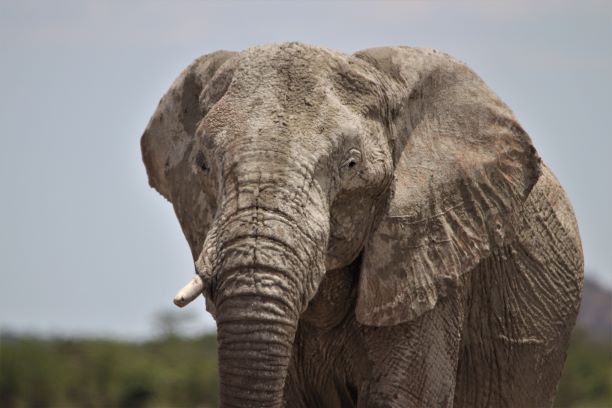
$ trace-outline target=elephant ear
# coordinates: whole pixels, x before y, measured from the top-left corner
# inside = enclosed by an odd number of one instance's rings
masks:
[[[183,71],[162,98],[141,138],[141,150],[149,180],[149,184],[173,204],[175,212],[191,248],[194,261],[201,251],[203,241],[212,218],[214,202],[205,195],[193,165],[206,166],[194,150],[196,129],[199,123],[216,102],[225,94],[233,76],[236,60],[234,52],[220,51],[199,57]]]
[[[372,233],[363,253],[356,313],[359,322],[366,325],[387,326],[413,320],[434,307],[439,300],[462,283],[461,277],[499,246],[507,244],[514,239],[517,213],[540,174],[540,160],[528,136],[519,125],[511,112],[474,73],[461,63],[433,50],[394,47],[365,50],[355,55],[381,70],[386,97],[383,116],[387,123],[394,163],[394,178],[386,214]]]

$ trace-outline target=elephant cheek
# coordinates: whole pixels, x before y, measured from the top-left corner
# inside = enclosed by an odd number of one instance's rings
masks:
[[[212,316],[216,321],[217,319],[217,312],[216,308],[214,304],[209,298],[205,298],[205,305],[206,309]]]
[[[345,264],[342,259],[340,259],[333,254],[328,252],[326,256],[325,265],[325,267],[327,271],[334,270],[340,268]]]

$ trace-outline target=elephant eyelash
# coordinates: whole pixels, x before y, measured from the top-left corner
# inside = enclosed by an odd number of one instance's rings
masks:
[[[361,153],[359,150],[355,149],[351,149],[349,152],[349,157],[342,163],[341,168],[342,169],[352,169],[356,167],[354,166],[357,166],[361,160]]]

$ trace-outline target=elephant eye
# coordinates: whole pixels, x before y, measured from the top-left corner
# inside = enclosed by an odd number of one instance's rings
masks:
[[[345,160],[343,162],[341,166],[341,170],[350,170],[355,168],[361,161],[361,153],[359,150],[355,149],[350,149]]]
[[[203,171],[203,172],[208,173],[209,169],[209,168],[206,163],[204,155],[200,150],[196,155],[195,159],[195,163],[197,167]]]

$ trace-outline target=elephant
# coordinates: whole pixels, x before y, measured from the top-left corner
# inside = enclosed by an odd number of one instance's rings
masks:
[[[539,157],[530,138],[510,110],[467,65],[437,50],[399,46],[367,49],[350,55],[325,48],[295,42],[252,47],[241,52],[217,51],[198,58],[183,71],[161,99],[142,136],[141,149],[150,185],[171,203],[190,248],[195,266],[194,278],[174,299],[180,307],[202,294],[217,325],[221,407],[507,407],[536,407],[552,405],[580,302],[583,276],[582,246],[573,209],[557,179]]]

